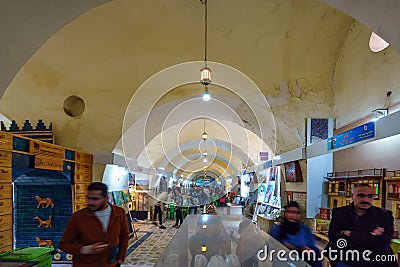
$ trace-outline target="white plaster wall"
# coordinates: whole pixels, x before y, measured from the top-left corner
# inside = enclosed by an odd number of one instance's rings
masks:
[[[111,151],[120,138],[124,113],[131,96],[142,83],[159,71],[179,63],[202,59],[203,53],[202,31],[203,27],[202,5],[198,1],[178,0],[165,5],[163,1],[114,1],[87,12],[66,25],[44,43],[15,76],[0,102],[0,111],[9,118],[21,121],[28,118],[32,121],[42,118],[46,121],[53,121],[58,144],[89,152],[100,151]],[[353,19],[315,0],[295,1],[273,1],[255,0],[250,2],[221,0],[210,2],[209,59],[230,66],[245,73],[272,102],[277,98],[277,105],[272,108],[277,124],[278,143],[277,148],[279,153],[298,147],[304,142],[304,118],[313,116],[332,117],[332,92],[331,77],[338,50]],[[79,118],[66,117],[62,108],[64,98],[74,93],[86,101],[86,110]],[[133,117],[140,118],[145,112],[139,105]],[[143,99],[143,104],[153,94],[158,94],[153,87]],[[213,78],[218,79],[218,72],[214,71]],[[193,94],[186,90],[183,96]]]
[[[306,214],[307,218],[314,218],[319,212],[319,208],[328,206],[328,201],[327,196],[323,194],[323,182],[325,181],[324,176],[325,178],[327,172],[332,172],[333,158],[332,152],[328,154],[322,155],[317,157],[311,158],[307,160],[307,176],[308,180],[307,185],[307,201]]]
[[[123,167],[120,167],[115,165],[107,164],[104,172],[102,182],[106,184],[108,186],[108,190],[109,192],[114,191],[119,191],[123,189],[128,189],[128,181],[129,173],[127,169]]]
[[[340,151],[334,153],[334,170],[338,171],[355,170],[371,168],[386,168],[390,170],[400,169],[400,135],[394,136],[379,140]]]
[[[391,97],[390,106],[400,102],[400,76],[398,73],[400,66],[400,54],[390,46],[384,51],[377,53],[371,52],[368,45],[371,32],[368,28],[356,22],[349,32],[337,61],[336,68],[334,74],[334,102],[336,122],[336,128],[340,128],[350,123],[371,115],[371,111],[384,105],[387,91],[391,90],[393,92]]]

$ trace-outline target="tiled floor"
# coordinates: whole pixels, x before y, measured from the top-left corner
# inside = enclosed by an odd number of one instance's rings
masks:
[[[171,226],[176,222],[168,219],[164,224],[168,229],[160,229],[156,226],[150,223],[140,224],[136,226],[139,229],[138,234],[138,240],[131,239],[131,243],[129,244],[128,255],[123,266],[153,266],[157,261],[175,234],[178,229]],[[217,213],[220,215],[227,214],[226,208],[222,207],[217,209]]]
[[[135,227],[139,228],[138,235],[138,240],[131,239],[129,246],[128,253],[129,253],[126,259],[124,264],[121,266],[153,266],[155,264],[166,247],[175,234],[178,229],[173,227],[172,227],[175,222],[171,220],[164,222],[164,224],[168,229],[160,229],[156,226],[150,223],[140,224]]]

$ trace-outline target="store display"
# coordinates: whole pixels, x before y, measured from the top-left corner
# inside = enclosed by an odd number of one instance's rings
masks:
[[[0,232],[0,252],[9,251],[14,247],[41,246],[53,244],[57,245],[60,237],[68,221],[68,216],[72,211],[87,207],[87,187],[92,181],[92,169],[93,155],[17,135],[1,132],[0,137]],[[57,223],[53,226],[54,218],[57,214]],[[29,179],[29,185],[25,184]],[[14,191],[12,183],[14,181]]]
[[[391,170],[386,172],[386,176],[384,180],[386,185],[386,200],[390,200],[391,204],[387,205],[387,209],[391,210],[395,219],[400,219],[400,170]]]
[[[280,167],[271,167],[266,169],[259,172],[258,176],[260,181],[264,183],[259,184],[257,190],[257,203],[255,209],[254,207],[253,221],[257,221],[257,216],[262,216],[272,220],[276,218],[280,215],[281,207],[281,201],[279,183],[280,185]]]
[[[352,191],[356,184],[364,183],[370,185],[373,189],[374,194],[374,198],[373,205],[379,207],[384,207],[385,201],[384,202],[385,197],[382,192],[384,169],[366,169],[362,170],[352,171],[347,171],[327,173],[326,179],[329,181],[328,186],[328,192],[330,207],[330,209],[343,206],[348,205],[352,202]]]

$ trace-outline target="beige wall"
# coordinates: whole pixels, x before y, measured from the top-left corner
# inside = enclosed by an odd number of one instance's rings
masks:
[[[15,77],[1,100],[0,112],[10,118],[20,121],[27,119],[34,121],[41,118],[46,122],[53,121],[57,144],[89,152],[111,151],[121,136],[122,123],[125,110],[132,95],[148,78],[164,69],[183,62],[202,60],[203,56],[202,30],[203,26],[202,6],[198,3],[181,0],[172,5],[165,5],[156,1],[114,1],[89,11],[67,24],[50,38],[27,62]],[[241,71],[257,85],[268,99],[275,117],[278,139],[277,152],[281,153],[300,146],[304,143],[304,119],[311,116],[320,117],[331,117],[333,112],[333,95],[331,79],[338,51],[347,33],[347,29],[354,19],[315,0],[276,3],[269,1],[257,0],[250,5],[224,0],[214,2],[210,8],[209,53],[210,60],[228,65]],[[86,102],[86,111],[78,118],[67,117],[62,110],[63,100],[72,93],[81,96]],[[143,108],[137,107],[134,117],[139,119],[143,114]],[[226,16],[220,16],[227,6],[231,7]],[[152,88],[151,94],[158,95],[158,88]],[[280,88],[281,81],[287,82],[287,87]],[[300,97],[295,96],[300,87]],[[153,23],[147,23],[150,16]],[[173,94],[177,99],[182,95]],[[186,96],[190,90],[184,90]],[[213,72],[214,77],[219,73]]]
[[[338,171],[357,170],[371,168],[384,168],[391,170],[400,169],[400,135],[396,135],[388,138],[357,146],[340,151],[334,153],[334,170]]]
[[[371,52],[368,45],[371,31],[359,23],[354,23],[352,30],[350,31],[339,56],[335,72],[334,80],[336,129],[340,128],[346,125],[372,115],[372,110],[384,106],[387,91],[392,91],[389,106],[400,103],[400,77],[397,72],[400,68],[400,54],[390,46],[382,52],[376,53]],[[400,154],[399,145],[400,137],[392,137],[347,149],[334,153],[334,171],[354,170],[370,168],[382,168],[395,169],[400,168],[400,162],[398,161]]]
[[[400,68],[400,54],[390,46],[384,51],[376,53],[371,52],[368,45],[371,31],[359,23],[355,23],[344,44],[337,63],[334,76],[334,99],[336,123],[336,128],[340,128],[364,117],[372,115],[372,109],[383,107],[386,97],[386,92],[390,90],[393,91],[390,104],[400,103],[400,75],[397,73]]]

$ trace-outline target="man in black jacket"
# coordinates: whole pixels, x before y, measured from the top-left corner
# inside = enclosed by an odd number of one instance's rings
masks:
[[[372,187],[367,184],[358,184],[353,190],[353,203],[343,207],[336,208],[332,210],[332,219],[330,223],[328,236],[330,241],[328,251],[324,253],[330,259],[332,266],[342,267],[349,266],[372,266],[376,267],[383,266],[388,267],[397,266],[395,257],[389,245],[393,235],[393,217],[391,211],[381,209],[372,205],[374,196]],[[331,255],[327,254],[331,249]]]

